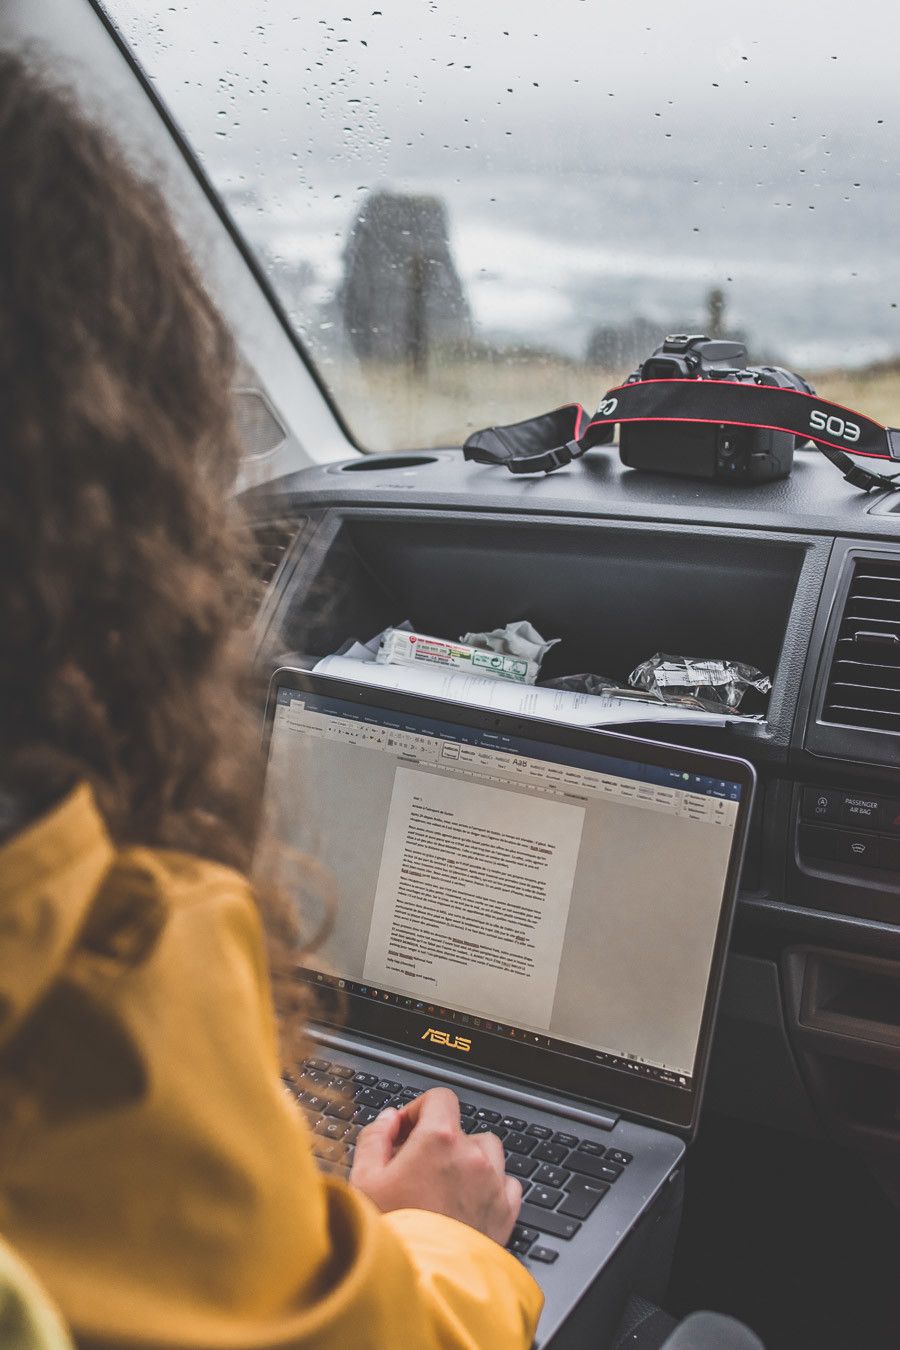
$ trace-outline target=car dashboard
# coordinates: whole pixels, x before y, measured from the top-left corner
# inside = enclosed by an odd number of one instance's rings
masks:
[[[500,469],[468,464],[457,450],[367,457],[306,469],[244,494],[268,584],[256,628],[261,662],[270,666],[285,656],[308,665],[352,638],[363,640],[407,617],[420,632],[451,638],[523,618],[560,642],[545,659],[541,679],[578,671],[620,679],[654,652],[743,660],[772,676],[772,688],[765,719],[719,728],[653,728],[653,734],[742,755],[755,765],[759,783],[711,1069],[706,1103],[745,1120],[837,1141],[865,1155],[892,1190],[900,1165],[900,496],[860,494],[815,452],[800,453],[791,479],[745,488],[625,470],[610,452],[597,452],[551,476],[514,478]]]

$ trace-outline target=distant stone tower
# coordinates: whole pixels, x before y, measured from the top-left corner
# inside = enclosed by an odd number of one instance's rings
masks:
[[[723,338],[726,329],[725,318],[725,292],[719,287],[714,287],[708,293],[706,303],[708,319],[707,324],[707,330],[710,338]]]
[[[364,201],[352,226],[344,253],[344,278],[338,295],[345,328],[353,349],[361,359],[408,363],[414,370],[425,370],[429,354],[436,348],[464,341],[471,333],[471,318],[462,283],[451,255],[446,207],[439,198],[377,191]]]

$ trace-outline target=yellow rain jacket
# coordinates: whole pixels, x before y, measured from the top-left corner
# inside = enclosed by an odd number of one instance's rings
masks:
[[[316,1170],[305,1120],[282,1086],[259,921],[246,880],[231,869],[173,851],[114,849],[88,789],[82,786],[45,817],[0,847],[0,1231],[44,1283],[82,1346],[178,1350],[373,1349],[384,1350],[510,1350],[530,1344],[542,1300],[538,1287],[515,1257],[456,1220],[414,1209],[382,1215],[364,1196]]]

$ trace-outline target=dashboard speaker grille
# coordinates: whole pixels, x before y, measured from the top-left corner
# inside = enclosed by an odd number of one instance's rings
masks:
[[[900,563],[873,558],[856,560],[834,649],[821,721],[900,734]]]
[[[270,453],[283,443],[287,434],[267,400],[260,391],[250,388],[238,388],[233,391],[235,418],[239,437],[247,458],[256,458]]]

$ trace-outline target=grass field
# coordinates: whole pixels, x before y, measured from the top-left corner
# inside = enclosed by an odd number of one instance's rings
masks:
[[[517,421],[572,401],[584,403],[592,410],[606,391],[629,373],[547,357],[505,355],[494,359],[433,361],[426,374],[416,375],[402,365],[334,368],[329,375],[338,402],[360,443],[371,450],[390,451],[461,444],[470,432],[485,426]],[[900,425],[900,365],[869,370],[809,373],[814,388],[825,397],[891,425]]]

